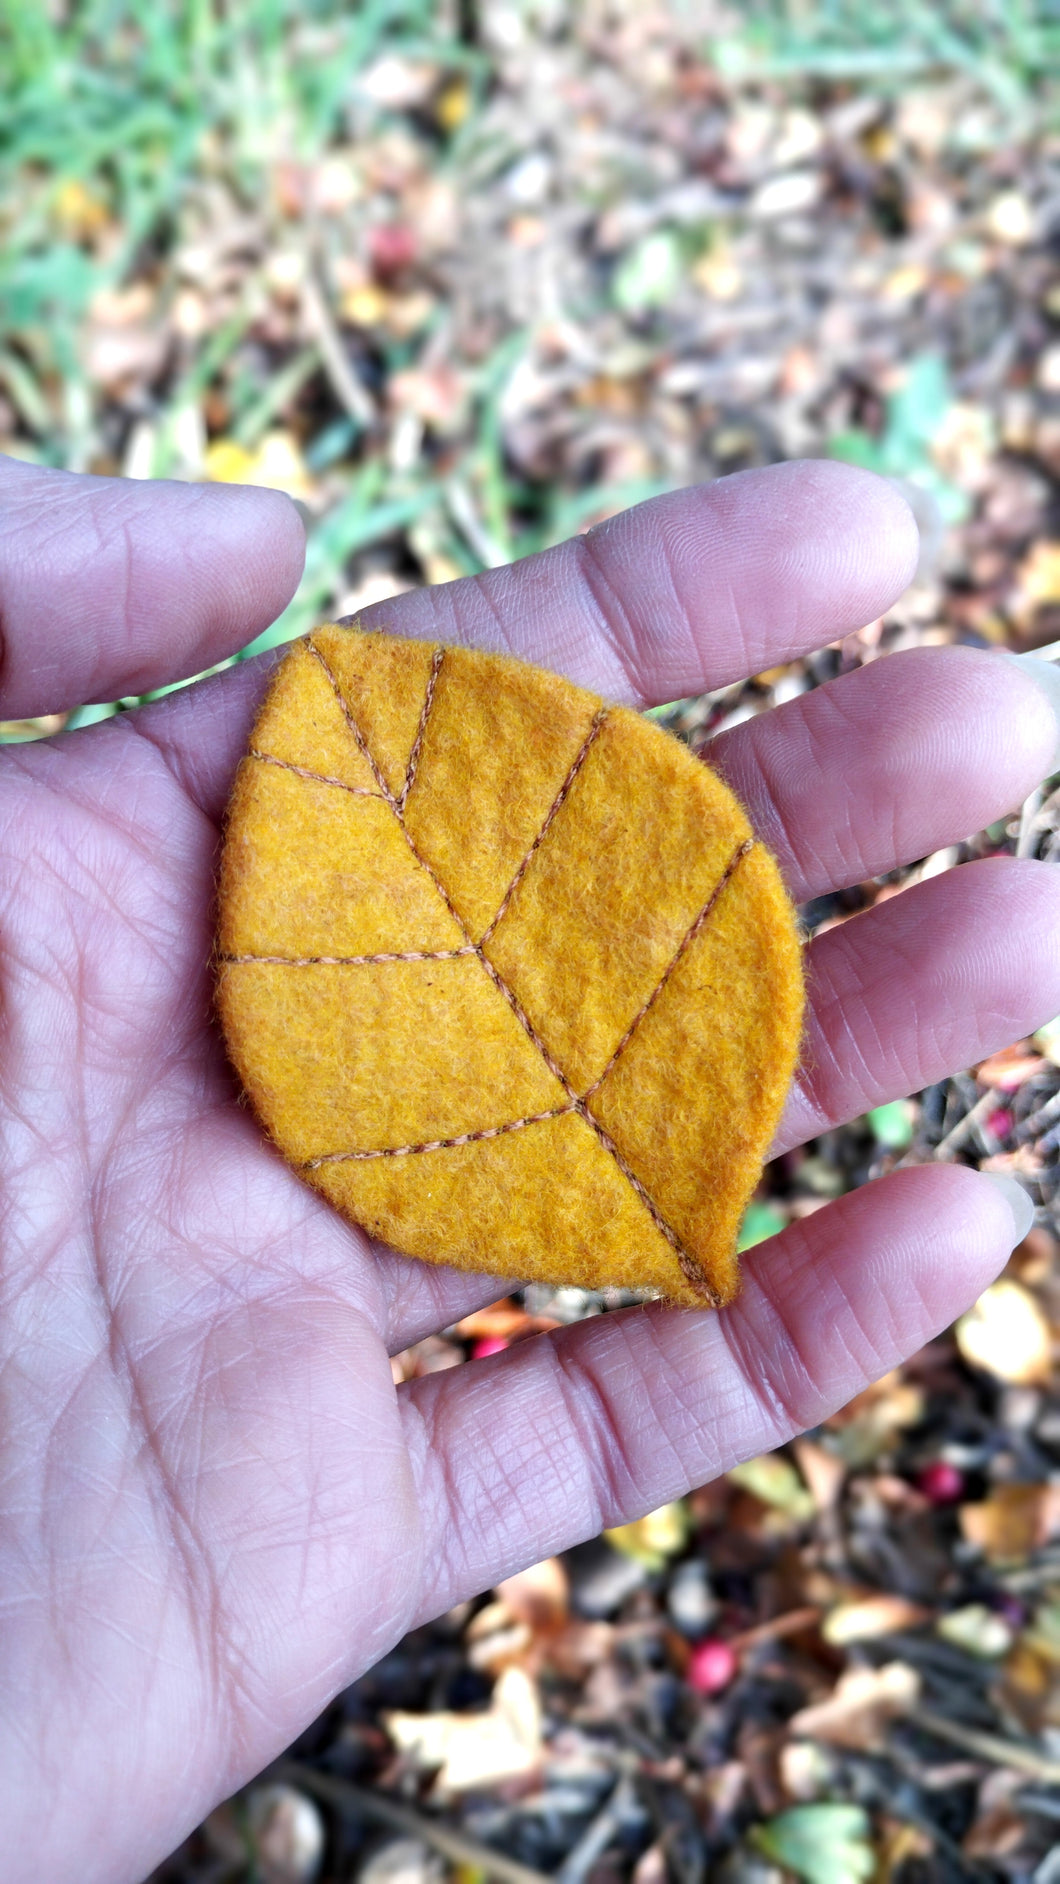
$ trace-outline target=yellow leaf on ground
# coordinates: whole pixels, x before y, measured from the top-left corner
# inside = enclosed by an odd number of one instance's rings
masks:
[[[1035,1296],[1017,1281],[1004,1277],[986,1290],[973,1307],[958,1321],[955,1332],[958,1348],[964,1360],[1011,1384],[1046,1385],[1052,1372],[1052,1339],[1049,1323]]]
[[[274,430],[266,435],[255,449],[249,449],[232,440],[217,439],[208,446],[205,455],[205,473],[209,481],[252,485],[282,491],[303,501],[310,501],[315,493],[299,446],[288,431]]]
[[[491,1707],[483,1713],[465,1714],[446,1711],[421,1715],[394,1711],[383,1716],[384,1726],[395,1746],[424,1769],[439,1768],[434,1793],[439,1798],[522,1776],[534,1771],[541,1757],[541,1708],[536,1686],[523,1670],[511,1666],[500,1675],[494,1688]]]
[[[896,1660],[877,1669],[860,1668],[848,1670],[840,1676],[830,1699],[798,1711],[789,1723],[790,1732],[854,1750],[870,1751],[880,1746],[891,1721],[909,1711],[919,1699],[920,1683],[917,1673],[905,1663]]]
[[[624,1554],[653,1568],[661,1568],[666,1559],[682,1550],[688,1534],[688,1519],[684,1504],[676,1502],[664,1506],[631,1523],[606,1530],[604,1536],[611,1545]]]
[[[1006,1484],[996,1487],[986,1501],[962,1506],[959,1515],[961,1530],[966,1540],[979,1548],[990,1562],[1021,1562],[1060,1532],[1060,1484]]]
[[[85,241],[101,234],[112,220],[106,202],[78,178],[68,178],[59,185],[52,202],[52,215],[59,232],[72,241]]]
[[[1060,542],[1039,540],[1031,548],[1016,572],[1019,601],[1022,606],[1021,612],[1026,615],[1039,606],[1054,604],[1060,600]]]
[[[822,1624],[821,1633],[825,1641],[834,1646],[840,1646],[919,1626],[930,1619],[930,1611],[902,1596],[882,1592],[839,1604],[830,1612]]]
[[[814,1498],[789,1460],[781,1454],[771,1453],[749,1460],[731,1469],[727,1475],[730,1482],[797,1522],[801,1522],[813,1516],[815,1511]]]
[[[558,1558],[550,1558],[517,1573],[497,1585],[497,1594],[510,1616],[538,1631],[555,1629],[566,1621],[569,1611],[569,1580],[563,1563]]]

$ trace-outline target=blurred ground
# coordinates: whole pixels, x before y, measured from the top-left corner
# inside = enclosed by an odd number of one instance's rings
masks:
[[[0,141],[0,449],[72,470],[274,483],[300,500],[312,533],[304,588],[259,648],[381,598],[523,556],[655,491],[794,456],[840,455],[910,482],[925,525],[923,577],[888,617],[817,656],[661,713],[698,750],[720,729],[901,645],[953,641],[1056,652],[1060,626],[1060,16],[1048,5],[903,7],[587,4],[284,4],[133,6],[0,11],[6,106]],[[902,1160],[958,1159],[1017,1175],[1037,1206],[1036,1226],[973,1315],[816,1432],[663,1512],[517,1579],[406,1641],[332,1707],[295,1751],[300,1770],[226,1805],[157,1876],[171,1884],[359,1878],[398,1884],[549,1875],[569,1884],[895,1880],[1060,1881],[1060,1240],[1060,1023],[908,1101],[885,1107],[770,1167],[744,1228],[750,1244]],[[856,885],[805,910],[809,933],[972,857],[1002,850],[1060,860],[1060,780],[1003,821],[889,879]],[[462,1363],[613,1302],[534,1288],[397,1358],[397,1377]],[[4,728],[9,739],[58,731],[58,719]],[[136,703],[107,701],[70,717],[76,726]]]

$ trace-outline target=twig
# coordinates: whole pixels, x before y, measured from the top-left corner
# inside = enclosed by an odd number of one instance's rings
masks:
[[[470,491],[460,479],[452,476],[445,485],[444,496],[451,519],[478,560],[488,569],[508,565],[512,559],[477,514]]]
[[[968,1752],[993,1764],[1025,1772],[1048,1784],[1060,1784],[1060,1760],[1052,1759],[1031,1747],[1007,1740],[1001,1736],[966,1727],[946,1717],[918,1707],[910,1709],[905,1719],[941,1739],[946,1740]]]
[[[1022,805],[1016,852],[1017,858],[1029,857],[1032,853],[1037,832],[1037,819],[1043,803],[1043,791],[1039,786],[1028,797]]]
[[[604,1852],[617,1831],[634,1798],[633,1781],[628,1771],[619,1778],[603,1806],[577,1841],[555,1874],[555,1884],[581,1884],[596,1861]]]
[[[809,1605],[789,1611],[761,1624],[753,1626],[729,1638],[729,1646],[735,1651],[741,1651],[764,1642],[800,1632],[819,1624],[822,1612],[819,1605]]]
[[[1041,1107],[1020,1124],[1015,1135],[1018,1143],[1024,1143],[1037,1137],[1060,1116],[1060,1090]]]
[[[310,333],[317,343],[328,380],[339,402],[357,425],[366,430],[372,429],[376,420],[375,406],[351,367],[324,293],[307,252],[301,295],[303,316]]]
[[[324,1774],[298,1762],[282,1761],[272,1770],[277,1778],[312,1793],[337,1809],[377,1821],[425,1842],[459,1865],[465,1865],[497,1880],[499,1884],[551,1884],[546,1875],[492,1850],[489,1846],[380,1792],[369,1790],[337,1776]]]
[[[933,1155],[935,1161],[947,1160],[963,1143],[970,1133],[984,1123],[992,1110],[1002,1103],[1002,1095],[997,1089],[991,1088],[984,1093],[935,1148]]]

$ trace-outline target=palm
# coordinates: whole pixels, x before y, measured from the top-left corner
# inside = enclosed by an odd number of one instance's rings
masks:
[[[1013,1240],[1005,1200],[962,1170],[915,1171],[853,1196],[780,1239],[723,1316],[652,1309],[582,1325],[485,1364],[394,1390],[387,1355],[500,1291],[501,1284],[395,1259],[349,1229],[277,1159],[237,1096],[210,1013],[211,904],[220,811],[262,681],[249,667],[90,735],[8,753],[0,839],[4,1051],[0,1079],[4,1221],[4,1622],[15,1876],[134,1878],[205,1809],[280,1750],[327,1699],[408,1627],[524,1563],[658,1503],[814,1421],[967,1305]],[[883,607],[908,572],[900,502],[860,475],[804,467],[668,500],[621,524],[588,558],[572,551],[389,609],[403,631],[510,645],[612,695],[671,697],[818,644]],[[941,650],[888,662],[729,739],[719,755],[800,897],[904,862],[1009,808],[1047,766],[1054,729],[1033,688],[988,657]],[[1034,867],[999,865],[939,878],[814,945],[809,1051],[777,1145],[800,1139],[1003,1043],[1058,1008],[1055,879]],[[195,643],[166,656],[171,667],[213,660],[275,613],[297,574],[297,536],[268,498],[128,489],[5,468],[26,531],[56,488],[74,520],[127,506],[119,550],[95,517],[100,629],[48,672],[47,652],[82,566],[57,556],[46,603],[0,564],[9,630],[7,712],[160,681],[166,609]],[[769,578],[804,548],[811,516],[836,568],[803,574],[772,608]],[[709,543],[717,594],[699,594],[680,550],[693,520]],[[110,567],[138,556],[155,619]],[[191,530],[193,505],[227,502],[223,528]],[[248,594],[223,529],[259,570]],[[953,731],[940,748],[933,687],[944,693]],[[845,522],[816,519],[821,478]],[[38,1816],[42,1774],[49,1792],[46,1854]],[[176,539],[190,571],[160,571]],[[761,566],[745,546],[758,527]],[[725,542],[744,560],[726,572]]]

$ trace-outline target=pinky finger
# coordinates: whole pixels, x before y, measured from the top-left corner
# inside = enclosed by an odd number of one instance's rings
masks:
[[[403,1390],[401,1405],[424,1514],[430,1569],[418,1620],[425,1620],[531,1562],[651,1509],[816,1423],[933,1336],[971,1303],[1002,1266],[1022,1229],[1002,1188],[966,1168],[938,1167],[902,1171],[844,1198],[772,1239],[747,1261],[743,1291],[733,1306],[716,1314],[653,1306],[592,1320],[528,1342],[495,1359],[421,1379]]]

